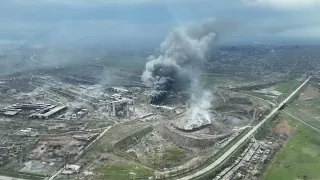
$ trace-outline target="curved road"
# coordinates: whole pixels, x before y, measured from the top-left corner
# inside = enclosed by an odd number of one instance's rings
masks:
[[[208,172],[209,172],[225,161],[231,155],[248,139],[268,120],[276,114],[292,97],[296,95],[301,88],[307,83],[308,83],[312,76],[311,76],[303,83],[291,94],[282,102],[270,113],[258,124],[251,129],[248,133],[237,142],[227,151],[214,162],[205,168],[191,175],[178,179],[179,180],[188,180],[196,178]]]

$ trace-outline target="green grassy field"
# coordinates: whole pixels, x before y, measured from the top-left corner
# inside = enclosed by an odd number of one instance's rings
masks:
[[[180,149],[176,147],[173,147],[165,149],[163,156],[163,159],[167,161],[170,161],[170,163],[174,163],[178,162],[183,161],[183,160],[186,156],[186,154]]]
[[[295,128],[300,122],[295,119],[291,116],[283,112],[282,112],[279,114],[282,120],[287,120],[291,128]]]
[[[153,156],[155,168],[159,168],[161,169],[165,168],[169,168],[177,166],[181,164],[187,160],[187,156],[186,152],[177,147],[168,147],[170,148],[166,148],[163,152],[158,153],[157,156]]]
[[[250,91],[243,91],[243,92],[252,96],[264,99],[272,102],[275,101],[275,98],[270,97],[265,95],[261,93]]]
[[[116,164],[114,165],[109,165],[102,167],[97,168],[96,167],[95,172],[101,174],[101,179],[116,180],[120,180],[139,179],[149,179],[147,178],[153,176],[153,171],[149,169],[147,169],[138,165],[132,164]]]
[[[20,163],[19,163],[18,159],[14,159],[12,158],[9,163],[4,166],[1,166],[0,169],[0,175],[12,177],[25,179],[36,180],[43,179],[46,177],[43,175],[31,173],[19,173],[19,170],[25,165],[23,165]]]
[[[276,91],[278,91],[282,93],[279,97],[278,95],[277,101],[280,102],[282,101],[300,85],[301,85],[302,82],[301,82],[296,79],[292,79],[292,80],[287,81],[283,83],[278,84],[274,86],[272,87],[274,87]]]
[[[275,86],[275,89],[280,92],[283,93],[288,93],[293,92],[300,84],[301,86],[301,82],[295,79],[294,79],[287,81],[283,83],[281,83]]]
[[[320,164],[320,138],[319,133],[313,130],[309,127],[300,123],[293,135],[284,148],[275,156],[273,161],[268,170],[265,179],[268,180],[286,180],[309,179],[320,179],[320,170],[319,172]]]
[[[313,117],[316,115],[309,112],[301,111],[301,109],[288,107],[287,109],[286,107],[287,112],[288,112],[298,118],[311,125],[312,126],[320,129],[320,120]]]
[[[108,152],[112,152],[113,150],[113,144],[122,139],[142,129],[147,127],[150,123],[138,123],[134,125],[131,125],[119,124],[112,127],[102,138],[89,149],[89,152],[84,156],[90,156],[90,154],[103,153]]]
[[[297,100],[293,103],[292,107],[293,107],[309,114],[312,116],[320,116],[320,97],[319,95],[315,97],[316,98],[301,101]]]
[[[255,78],[250,78],[231,76],[230,75],[228,76],[216,74],[209,73],[205,73],[201,75],[201,78],[202,82],[207,83],[214,84],[217,86],[227,86],[231,85],[233,86],[246,83],[247,83],[258,80]]]

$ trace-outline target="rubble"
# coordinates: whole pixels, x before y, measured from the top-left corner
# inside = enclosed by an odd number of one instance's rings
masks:
[[[224,147],[242,132],[266,110],[259,101],[248,98],[242,94],[223,90],[224,103],[217,101],[210,101],[203,111],[198,111],[197,117],[201,117],[204,111],[206,115],[205,120],[194,121],[190,115],[190,109],[189,92],[170,92],[167,97],[166,103],[156,105],[150,104],[150,87],[136,86],[137,83],[123,85],[115,84],[106,85],[87,83],[91,78],[81,80],[81,76],[73,76],[68,79],[61,68],[46,74],[33,74],[28,80],[29,91],[16,90],[9,84],[15,81],[20,82],[22,78],[17,78],[10,80],[4,80],[0,87],[8,86],[9,90],[4,87],[3,93],[8,95],[0,101],[4,103],[0,106],[0,122],[6,127],[5,132],[10,136],[4,136],[0,141],[0,165],[5,166],[15,162],[14,172],[33,173],[43,176],[49,176],[61,170],[59,176],[78,176],[83,170],[87,176],[98,176],[93,169],[88,168],[87,160],[94,167],[118,160],[110,158],[120,156],[129,161],[136,159],[144,166],[152,167],[153,158],[165,156],[172,153],[182,153],[183,161],[166,162],[165,158],[154,168],[164,174],[177,171],[176,166],[180,170],[199,165],[208,158],[207,152],[214,152]],[[94,152],[93,159],[81,159],[88,151],[92,151],[89,147],[94,143],[100,143],[99,138],[103,138],[110,128],[117,133],[107,135],[114,138],[123,133],[116,128],[133,127],[129,132],[124,132],[122,139],[103,141],[108,143],[108,148]],[[251,162],[255,158],[253,154],[249,161]],[[241,177],[245,173],[238,173],[237,176]],[[261,158],[265,157],[264,153]]]
[[[65,165],[64,169],[61,173],[65,175],[71,175],[69,174],[79,173],[81,168],[81,166],[74,164],[68,164],[66,165]]]
[[[273,147],[268,145],[263,142],[258,141],[254,139],[252,139],[245,150],[241,153],[233,163],[218,174],[214,179],[215,180],[221,180],[242,179],[257,179],[257,177],[255,177],[259,172],[260,171],[259,166],[263,165],[267,159],[268,158],[270,158],[270,151]]]

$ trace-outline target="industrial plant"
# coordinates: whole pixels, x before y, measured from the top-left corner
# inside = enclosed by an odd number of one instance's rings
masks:
[[[187,170],[196,169],[204,164],[213,156],[221,151],[231,143],[238,141],[237,138],[250,129],[252,125],[262,120],[274,107],[276,100],[262,100],[238,90],[231,90],[227,87],[218,87],[212,86],[213,89],[200,104],[196,104],[203,95],[193,101],[193,96],[199,97],[191,92],[169,92],[166,103],[154,104],[150,93],[154,89],[142,84],[137,87],[138,81],[122,86],[118,84],[110,85],[92,85],[71,81],[61,80],[59,76],[38,74],[29,79],[24,75],[1,79],[1,123],[5,128],[1,140],[2,145],[1,162],[2,170],[26,176],[31,173],[33,178],[63,179],[67,177],[82,178],[93,178],[104,176],[96,171],[101,166],[115,163],[120,159],[125,163],[135,163],[153,169],[149,178],[160,179],[178,175]],[[252,163],[262,163],[271,157],[271,151],[275,148],[266,142],[253,139],[244,152],[229,168],[219,173],[215,179],[230,179],[230,177],[249,177],[242,169]],[[274,96],[282,96],[278,91],[265,89],[262,93],[274,93]],[[170,153],[175,153],[179,160],[175,160]],[[24,86],[14,86],[20,81]],[[257,169],[252,169],[250,178]],[[174,101],[169,100],[174,93]]]
[[[2,44],[0,38],[0,179],[35,180],[174,180],[237,180],[282,179],[316,179],[320,177],[308,172],[315,169],[320,151],[318,134],[320,130],[319,97],[320,81],[319,46],[268,44],[258,42],[241,45],[225,45],[222,40],[230,30],[236,29],[241,33],[252,28],[235,28],[228,22],[220,21],[215,18],[209,18],[202,21],[173,29],[156,49],[140,48],[138,40],[134,38],[132,47],[124,49],[130,43],[127,39],[122,42],[120,50],[108,41],[108,47],[101,41],[84,45],[87,41],[79,35],[76,39],[81,39],[81,43],[62,45],[55,41],[45,44],[14,43]],[[280,172],[298,171],[293,178],[276,174]],[[304,164],[307,158],[311,163],[304,168],[298,168],[297,163]],[[267,168],[273,170],[273,174],[266,172]],[[54,32],[48,24],[47,31]],[[294,154],[294,158],[287,158],[290,154]],[[112,30],[111,26],[102,31]],[[97,36],[88,32],[89,37]],[[19,21],[16,26],[23,27]],[[131,32],[131,28],[122,28]],[[278,28],[269,28],[273,32]],[[58,32],[64,35],[64,29]],[[286,160],[279,162],[279,157]],[[302,26],[297,23],[294,27]]]

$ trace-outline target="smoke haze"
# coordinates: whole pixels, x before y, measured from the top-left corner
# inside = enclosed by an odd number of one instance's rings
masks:
[[[196,67],[206,60],[217,39],[217,24],[215,19],[209,19],[197,24],[186,27],[174,29],[160,45],[160,55],[156,58],[150,55],[149,59],[154,58],[146,63],[146,68],[142,76],[143,82],[152,87],[152,91],[150,95],[152,104],[159,104],[163,102],[167,96],[168,93],[174,86],[179,87],[185,87],[185,84],[191,82],[188,80],[193,78],[193,68]]]
[[[195,78],[192,82],[191,90],[191,98],[189,104],[189,108],[187,112],[188,120],[184,128],[187,130],[191,130],[194,128],[198,128],[204,125],[212,124],[211,123],[213,119],[213,118],[210,112],[211,104],[214,99],[214,97],[211,91],[209,90],[204,90],[199,83],[199,78]]]

